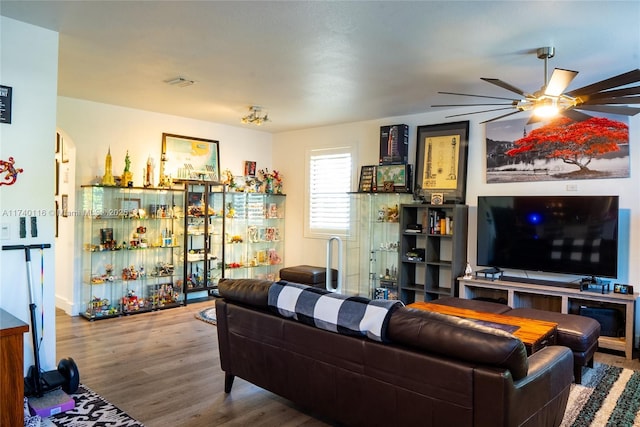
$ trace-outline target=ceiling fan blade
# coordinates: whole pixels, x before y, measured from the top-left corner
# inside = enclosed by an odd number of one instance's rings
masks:
[[[605,113],[632,116],[640,112],[640,108],[630,107],[625,106],[607,105],[584,105],[582,104],[573,108],[577,109]]]
[[[555,69],[549,81],[545,90],[545,95],[552,96],[556,97],[561,95],[563,92],[569,85],[579,72],[575,71],[556,68]]]
[[[633,87],[628,87],[626,88],[600,92],[591,94],[584,96],[588,100],[592,99],[603,98],[616,97],[627,96],[640,95],[640,86],[635,86]]]
[[[578,105],[600,105],[623,104],[640,104],[640,96],[632,96],[630,97],[620,97],[602,98],[590,99]]]
[[[640,69],[636,69],[598,82],[582,87],[566,93],[567,96],[576,97],[583,95],[588,95],[592,93],[600,92],[608,89],[638,82],[640,81]]]
[[[581,112],[571,108],[561,111],[560,114],[576,122],[584,121],[589,119],[593,117],[589,115]]]
[[[485,110],[473,112],[462,113],[453,115],[449,115],[444,118],[447,118],[456,117],[468,115],[477,114],[495,111],[506,110],[513,108],[514,107],[509,107],[505,108],[500,108]]]
[[[512,103],[507,104],[505,103],[482,103],[480,104],[435,104],[430,106],[433,107],[458,107],[477,106],[509,106],[513,107]]]
[[[520,89],[498,79],[490,78],[481,78],[481,80],[483,80],[489,83],[493,84],[502,88],[518,94],[524,97],[528,96]]]
[[[516,101],[511,98],[502,97],[490,96],[483,95],[467,94],[463,93],[447,92],[437,92],[440,94],[454,95],[461,96],[479,97],[484,98],[499,99],[503,100]]]
[[[483,124],[498,120],[502,118],[506,117],[522,112],[522,110],[519,110],[503,115],[490,119],[481,122],[478,124]]]

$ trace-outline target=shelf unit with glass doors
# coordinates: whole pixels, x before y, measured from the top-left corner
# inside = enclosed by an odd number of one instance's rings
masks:
[[[84,306],[80,313],[84,317],[91,320],[108,318],[179,306],[185,303],[183,288],[183,268],[184,248],[182,244],[184,232],[184,191],[180,189],[125,187],[87,185],[81,187],[82,209],[81,297]]]
[[[352,218],[351,222],[350,235],[346,237],[346,253],[345,272],[346,279],[343,284],[343,288],[347,294],[371,298],[398,299],[398,247],[400,238],[399,215],[399,206],[413,202],[413,197],[411,193],[350,193]]]
[[[188,300],[200,298],[206,298],[212,295],[217,295],[217,286],[219,279],[223,277],[224,247],[223,241],[224,237],[225,194],[224,185],[217,182],[207,181],[180,181],[185,187],[185,233],[184,238],[185,256],[183,261],[185,292]]]
[[[284,266],[285,203],[287,197],[283,194],[240,192],[227,192],[225,198],[224,237],[224,266],[223,277],[236,279],[243,278],[248,278],[270,280],[277,280],[279,276],[279,270]]]

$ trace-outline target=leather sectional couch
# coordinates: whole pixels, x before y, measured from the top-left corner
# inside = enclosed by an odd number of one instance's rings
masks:
[[[221,298],[216,303],[218,337],[221,367],[225,372],[225,392],[231,393],[233,379],[237,376],[290,400],[305,409],[341,425],[354,426],[558,426],[563,418],[572,380],[573,355],[566,346],[549,346],[528,357],[521,341],[507,333],[454,317],[402,307],[391,308],[384,323],[384,339],[379,342],[366,337],[332,332],[281,316],[270,304],[272,282],[246,279],[233,280],[223,279],[219,283]]]

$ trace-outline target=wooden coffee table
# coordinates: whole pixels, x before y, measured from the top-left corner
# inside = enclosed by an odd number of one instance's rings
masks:
[[[500,314],[490,313],[426,302],[417,302],[408,305],[407,307],[421,310],[430,311],[462,318],[480,321],[479,323],[509,332],[523,342],[529,355],[546,346],[555,344],[557,328],[557,323],[525,318],[516,317]]]

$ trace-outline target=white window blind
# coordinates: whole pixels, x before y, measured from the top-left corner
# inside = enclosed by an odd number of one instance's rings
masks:
[[[306,226],[309,237],[323,237],[327,235],[346,235],[350,225],[350,200],[348,194],[351,190],[352,174],[352,155],[349,148],[336,149],[311,150],[308,155],[309,172],[308,177],[308,196]]]

